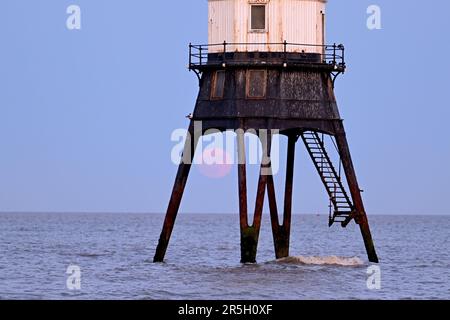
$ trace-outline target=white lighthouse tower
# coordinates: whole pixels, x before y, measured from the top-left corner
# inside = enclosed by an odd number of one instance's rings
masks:
[[[326,0],[209,0],[209,38],[207,42],[211,45],[225,42],[241,44],[229,49],[242,52],[251,51],[262,51],[271,52],[283,50],[280,44],[284,42],[299,44],[306,44],[310,46],[292,46],[288,48],[288,52],[303,52],[322,53],[319,47],[325,44],[325,12]],[[211,52],[220,52],[220,47],[212,47]],[[261,44],[255,47],[254,43]]]
[[[241,235],[241,262],[256,262],[257,251],[265,194],[269,200],[276,259],[289,256],[296,144],[299,140],[303,142],[319,175],[330,200],[329,227],[338,224],[345,228],[353,221],[359,225],[370,262],[378,262],[360,189],[354,168],[343,124],[334,95],[334,83],[337,76],[345,71],[346,67],[343,45],[326,45],[325,40],[325,0],[209,0],[209,36],[208,45],[189,45],[189,69],[197,74],[200,86],[199,93],[189,127],[190,139],[187,139],[183,159],[180,164],[154,261],[161,262],[164,258],[186,185],[199,136],[211,133],[210,129],[222,131],[237,130],[239,159],[245,159],[245,144],[242,132],[270,131],[269,138],[260,140],[270,161],[271,147],[271,136],[278,133],[288,138],[285,193],[283,206],[278,209],[273,176],[262,173],[272,172],[270,162],[262,164],[255,206],[253,223],[248,222],[247,176],[245,163],[238,163],[239,216]],[[327,136],[332,140],[340,158],[338,163],[333,163],[324,140]],[[195,132],[197,122],[201,122],[201,132]],[[282,210],[283,222],[279,221],[278,210]]]

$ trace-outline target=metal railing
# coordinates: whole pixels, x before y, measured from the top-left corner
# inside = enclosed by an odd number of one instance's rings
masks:
[[[230,60],[242,63],[255,61],[248,59],[247,61],[230,58],[229,54],[240,52],[262,52],[275,53],[279,54],[284,63],[288,63],[294,61],[299,62],[298,58],[293,58],[292,53],[307,54],[312,53],[320,57],[315,63],[331,65],[337,67],[345,69],[345,49],[342,44],[322,45],[300,44],[285,42],[279,43],[230,43],[224,42],[220,44],[197,45],[189,44],[189,69],[197,69],[205,66],[214,65],[218,63],[226,63]],[[210,58],[210,53],[217,54],[220,58],[220,60]]]

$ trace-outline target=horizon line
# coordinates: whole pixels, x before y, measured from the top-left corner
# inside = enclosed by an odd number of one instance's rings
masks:
[[[113,215],[124,214],[154,215],[164,215],[166,212],[149,212],[139,211],[135,212],[131,211],[126,212],[114,211],[108,212],[110,211],[1,211],[0,209],[0,214],[90,214],[94,215],[99,214],[109,214]],[[450,213],[432,213],[428,214],[408,213],[371,213],[367,216],[430,216],[450,216]],[[239,212],[214,212],[210,213],[206,212],[181,212],[177,215],[239,215]],[[316,216],[328,216],[328,213],[297,213],[299,212],[291,214],[295,216],[301,215]],[[263,215],[270,215],[270,212],[263,212]]]

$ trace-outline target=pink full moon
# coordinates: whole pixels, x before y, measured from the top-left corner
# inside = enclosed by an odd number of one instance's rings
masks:
[[[205,176],[211,178],[215,179],[219,179],[224,177],[228,175],[231,171],[232,167],[232,158],[227,152],[220,148],[208,148],[203,151],[201,160],[197,167],[200,173]]]

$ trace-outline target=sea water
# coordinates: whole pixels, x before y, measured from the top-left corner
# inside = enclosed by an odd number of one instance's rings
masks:
[[[297,215],[293,217],[291,245],[291,257],[275,261],[270,224],[266,214],[261,233],[257,264],[240,265],[239,228],[238,215],[204,214],[179,214],[164,264],[153,264],[152,260],[165,215],[155,214],[136,214],[2,213],[0,217],[0,299],[290,299],[450,299],[450,216],[371,216],[370,221],[375,242],[381,262],[378,268],[373,269],[367,260],[362,239],[358,227],[352,223],[346,230],[336,226],[328,228],[327,216]],[[377,285],[373,286],[373,270],[377,271]]]

